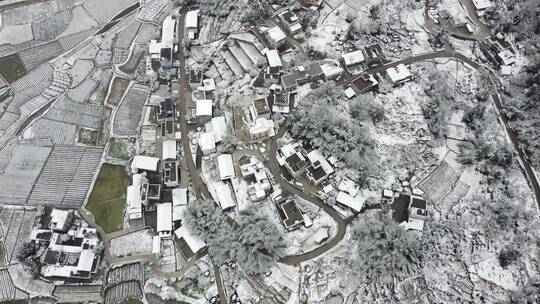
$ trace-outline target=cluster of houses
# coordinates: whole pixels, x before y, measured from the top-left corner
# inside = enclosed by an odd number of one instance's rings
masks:
[[[79,218],[75,211],[71,210],[53,209],[48,217],[50,219],[47,229],[34,229],[31,233],[29,241],[40,248],[36,251],[41,253],[41,265],[40,272],[43,277],[53,280],[76,281],[93,279],[97,273],[101,258],[100,246],[101,242],[98,237],[96,229],[90,228],[86,222]]]
[[[146,58],[146,74],[151,77],[155,75],[157,76],[157,80],[169,81],[177,77],[177,70],[179,66],[179,62],[175,55],[178,50],[178,46],[175,35],[176,31],[176,19],[169,15],[163,20],[160,40],[151,40],[148,46],[148,55]]]
[[[126,218],[129,226],[134,227],[150,226],[155,231],[153,252],[159,254],[161,250],[161,239],[168,238],[174,238],[185,258],[188,259],[202,250],[205,246],[204,242],[191,235],[187,229],[182,225],[182,218],[189,201],[189,189],[181,186],[181,175],[180,164],[182,156],[181,149],[181,135],[179,123],[179,114],[170,92],[166,89],[165,93],[158,91],[150,96],[150,105],[156,108],[154,112],[149,111],[147,116],[155,115],[155,120],[146,116],[144,120],[155,121],[155,124],[145,124],[141,130],[142,142],[146,133],[157,134],[152,142],[155,147],[151,152],[145,151],[145,155],[135,155],[131,162],[131,181],[126,190]],[[176,34],[176,19],[169,15],[163,22],[161,40],[152,40],[149,45],[148,59],[153,70],[163,72],[178,66],[170,64],[177,61],[178,43],[175,38]],[[202,72],[190,71],[189,80],[191,85],[197,84],[194,88],[194,96],[202,98],[193,98],[197,103],[197,113],[193,113],[193,118],[202,120],[212,117],[212,93],[216,85],[211,81],[202,79]],[[188,39],[196,39],[198,34],[198,20],[199,12],[195,10],[187,13],[185,23],[185,33]],[[216,132],[224,129],[224,120],[216,119],[219,125],[215,127]],[[171,83],[172,90],[177,89],[176,83]]]
[[[489,62],[501,69],[502,74],[509,74],[510,66],[515,63],[516,59],[516,51],[510,42],[506,39],[506,35],[502,33],[497,33],[497,34],[480,43],[480,48],[482,52]]]

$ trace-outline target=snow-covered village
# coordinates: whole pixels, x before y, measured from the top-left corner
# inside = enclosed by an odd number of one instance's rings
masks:
[[[4,0],[0,1],[0,303],[211,304],[288,304],[441,303],[540,304],[540,51],[540,4],[535,0]]]

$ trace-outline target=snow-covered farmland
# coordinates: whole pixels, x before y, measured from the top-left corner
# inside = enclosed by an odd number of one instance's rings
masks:
[[[88,191],[94,174],[101,157],[102,152],[101,148],[74,146],[55,146],[37,181],[28,200],[28,204],[33,205],[41,205],[46,204],[58,206],[72,206],[77,207],[81,206]]]
[[[152,232],[148,229],[145,229],[127,234],[114,238],[110,240],[110,251],[113,256],[120,257],[126,256],[147,255],[152,253],[152,242],[153,236]]]
[[[136,84],[130,87],[116,114],[114,124],[114,134],[116,135],[125,136],[136,135],[144,104],[145,104],[150,94],[150,89],[146,86]]]
[[[28,197],[38,176],[44,165],[52,149],[52,144],[47,140],[41,140],[39,141],[23,141],[18,143],[9,160],[6,169],[0,176],[0,202],[6,204],[25,204]]]

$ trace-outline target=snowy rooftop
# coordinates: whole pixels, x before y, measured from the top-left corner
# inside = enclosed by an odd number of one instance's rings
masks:
[[[177,144],[175,140],[165,140],[163,142],[162,159],[165,160],[170,159],[172,160],[176,159],[177,154],[176,156],[177,148],[176,150]]]
[[[345,96],[349,99],[350,99],[356,95],[356,93],[352,87],[347,88],[344,92]]]
[[[186,205],[188,204],[187,197],[187,188],[176,188],[172,190],[173,207],[174,206],[182,205]]]
[[[142,174],[134,174],[132,178],[133,180],[133,184],[127,187],[127,196],[126,200],[127,204],[127,208],[126,212],[130,220],[131,219],[136,219],[142,217],[142,199],[143,201],[142,192],[142,186],[145,179]]]
[[[51,218],[49,226],[52,229],[64,230],[65,226],[70,214],[70,211],[68,210],[53,209],[51,212]]]
[[[227,184],[223,182],[219,182],[214,184],[213,185],[216,195],[216,199],[219,203],[222,209],[225,210],[232,208],[236,206],[235,203],[232,192],[228,184]]]
[[[140,155],[136,155],[133,159],[131,166],[132,171],[138,170],[142,170],[156,172],[158,168],[159,158]]]
[[[354,197],[345,192],[341,191],[340,191],[336,197],[336,201],[341,204],[350,208],[356,212],[359,212],[363,206],[363,202],[358,196]]]
[[[233,161],[232,155],[230,154],[222,154],[217,157],[218,166],[219,170],[220,178],[222,181],[227,179],[234,178],[235,176]]]
[[[196,103],[196,116],[211,116],[212,114],[212,100],[207,99],[203,99],[201,100],[197,100]]]
[[[397,83],[401,81],[405,80],[411,77],[412,76],[408,68],[403,64],[400,64],[396,66],[397,67],[387,69],[386,72],[388,76],[393,83]]]
[[[259,117],[252,123],[249,129],[249,133],[252,134],[257,134],[269,132],[269,136],[273,136],[274,134],[274,124],[273,120],[270,120],[263,117]]]
[[[199,144],[201,148],[202,151],[206,151],[215,149],[215,140],[212,132],[208,132],[204,133],[201,133],[199,137]]]
[[[492,7],[493,6],[490,0],[473,0],[473,3],[476,8],[476,9],[480,10]]]
[[[157,232],[168,232],[172,231],[172,203],[162,203],[157,205]]]
[[[176,20],[171,17],[173,16],[167,16],[163,21],[161,42],[163,46],[161,47],[166,48],[172,48],[174,43],[175,29]]]
[[[319,150],[314,150],[312,151],[306,155],[312,165],[314,165],[318,161],[327,175],[332,174],[334,171],[333,167],[330,165],[326,159]]]
[[[264,49],[263,52],[266,56],[270,67],[282,67],[282,63],[278,52],[279,51],[275,50]]]
[[[183,226],[174,231],[175,235],[178,239],[184,239],[184,240],[189,247],[192,252],[195,253],[199,251],[206,246],[206,243],[193,234],[184,226]]]
[[[283,40],[286,39],[286,35],[278,26],[272,27],[274,28],[269,29],[267,33],[271,40],[278,42]]]
[[[212,91],[216,89],[215,80],[213,78],[203,79],[203,87],[205,91]]]
[[[191,11],[190,11],[186,14],[185,25],[186,28],[197,28],[198,26],[198,20],[199,10],[193,10]]]
[[[343,70],[340,65],[335,64],[327,63],[329,64],[325,64],[321,65],[321,68],[326,78],[331,78],[342,74]]]
[[[214,135],[214,140],[217,142],[221,142],[225,137],[227,133],[227,128],[226,121],[224,116],[221,116],[212,118],[210,123],[212,130],[211,130]],[[209,131],[208,129],[207,132]]]
[[[362,50],[358,50],[353,52],[342,54],[342,57],[346,66],[354,65],[360,63],[361,63],[365,60],[364,57]]]

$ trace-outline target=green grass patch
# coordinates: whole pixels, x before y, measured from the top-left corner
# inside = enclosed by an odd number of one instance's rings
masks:
[[[204,289],[202,289],[199,285],[198,280],[193,280],[192,283],[186,286],[180,290],[183,295],[196,299],[200,299],[204,294]]]
[[[18,53],[15,53],[10,55],[0,58],[0,73],[9,84],[14,82],[28,73]]]
[[[93,213],[97,224],[99,225],[108,233],[122,229],[123,216],[125,203],[125,195],[128,184],[128,179],[125,171],[125,167],[120,165],[107,164],[103,164],[93,189],[89,200],[86,209]]]

